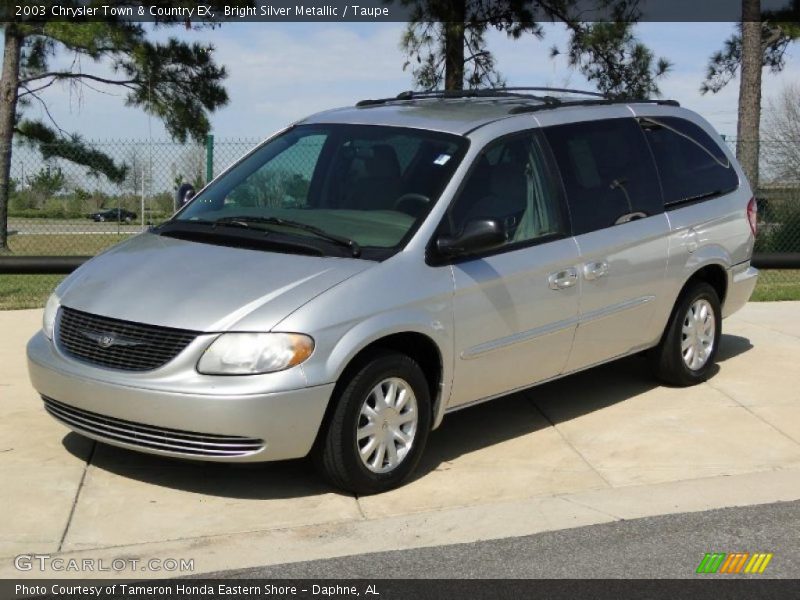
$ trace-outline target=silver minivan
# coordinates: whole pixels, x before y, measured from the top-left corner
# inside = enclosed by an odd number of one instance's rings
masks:
[[[313,115],[274,135],[213,181],[171,219],[102,253],[66,278],[46,304],[43,327],[27,347],[31,380],[50,414],[76,432],[104,443],[166,456],[229,462],[283,460],[311,455],[331,484],[361,495],[397,487],[413,473],[429,437],[446,413],[645,350],[656,376],[670,385],[688,386],[709,378],[719,345],[722,319],[742,307],[753,291],[758,272],[750,266],[756,228],[756,204],[742,170],[707,121],[671,101],[624,101],[567,90],[512,88],[458,93],[408,93]]]

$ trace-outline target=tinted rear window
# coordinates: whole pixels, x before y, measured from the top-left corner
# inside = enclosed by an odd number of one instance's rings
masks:
[[[556,158],[566,191],[574,231],[576,235],[612,226],[622,217],[634,213],[643,213],[648,216],[663,212],[663,207],[656,172],[642,131],[633,118],[620,118],[547,127],[544,132]]]
[[[664,196],[664,201],[667,206],[714,196],[735,190],[738,186],[738,177],[728,158],[720,147],[706,132],[696,125],[683,119],[672,117],[661,117],[657,118],[642,118],[640,122],[653,153],[659,173]]]

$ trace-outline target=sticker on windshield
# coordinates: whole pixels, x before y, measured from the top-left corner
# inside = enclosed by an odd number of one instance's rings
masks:
[[[445,165],[450,159],[452,155],[446,154],[441,154],[434,160],[434,164],[441,166]]]

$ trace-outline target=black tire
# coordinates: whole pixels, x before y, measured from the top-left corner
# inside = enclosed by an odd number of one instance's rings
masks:
[[[691,386],[706,381],[711,374],[719,347],[722,325],[720,301],[716,290],[706,282],[695,282],[686,288],[677,301],[659,345],[652,349],[649,354],[651,367],[656,377],[668,384],[681,387]],[[702,367],[691,369],[684,360],[681,347],[684,337],[682,330],[691,306],[701,300],[706,300],[712,308],[715,325],[711,352]]]
[[[417,465],[426,445],[431,426],[431,402],[428,382],[417,362],[405,354],[388,351],[378,351],[369,359],[346,372],[334,391],[330,415],[321,432],[313,453],[313,458],[316,466],[326,480],[336,487],[358,495],[366,495],[378,493],[398,487],[410,477]],[[356,432],[359,426],[361,408],[374,388],[388,378],[399,378],[408,383],[416,398],[418,415],[417,425],[411,446],[406,455],[394,469],[385,473],[376,473],[367,468],[360,456]]]

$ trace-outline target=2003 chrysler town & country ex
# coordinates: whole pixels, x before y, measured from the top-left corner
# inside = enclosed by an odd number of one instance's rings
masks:
[[[688,386],[708,378],[719,346],[722,319],[746,304],[758,276],[750,264],[756,228],[756,205],[741,168],[706,120],[672,102],[609,100],[574,91],[527,88],[445,94],[413,92],[314,115],[279,132],[223,173],[169,220],[104,252],[67,277],[46,304],[43,329],[28,344],[30,377],[50,414],[78,433],[117,446],[167,456],[218,461],[269,461],[312,455],[329,482],[358,494],[378,493],[401,484],[414,471],[430,434],[447,412],[645,350],[656,376],[671,385]]]

